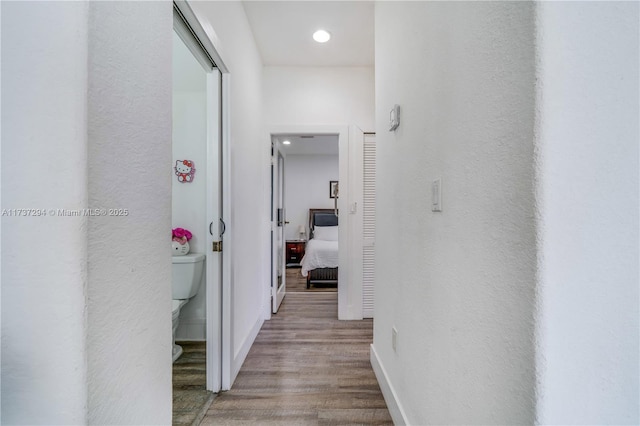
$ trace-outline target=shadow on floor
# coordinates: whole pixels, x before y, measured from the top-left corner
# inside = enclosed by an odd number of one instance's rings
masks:
[[[212,402],[215,394],[206,390],[206,342],[179,342],[184,351],[180,358],[173,365],[173,425],[198,425]]]
[[[337,292],[337,286],[334,284],[319,284],[321,283],[313,284],[308,290],[306,287],[306,278],[301,275],[301,267],[288,267],[286,270],[286,284],[287,292],[299,292],[303,293],[312,292]]]

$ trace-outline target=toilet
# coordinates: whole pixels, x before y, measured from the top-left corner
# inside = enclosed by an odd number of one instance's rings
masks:
[[[183,351],[181,347],[175,344],[175,334],[178,327],[180,311],[183,306],[187,304],[189,300],[196,295],[201,283],[204,270],[204,265],[205,255],[197,253],[190,253],[185,255],[172,257],[172,285],[173,299],[172,303],[173,337],[172,358],[174,363],[179,358]]]

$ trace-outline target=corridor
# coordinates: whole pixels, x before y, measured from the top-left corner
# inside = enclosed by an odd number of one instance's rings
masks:
[[[337,293],[288,293],[278,314],[264,324],[231,390],[216,397],[201,424],[205,425],[272,424],[310,425],[351,424],[365,424],[370,425],[393,424],[369,361],[369,346],[372,341],[372,320],[354,321],[337,321]]]

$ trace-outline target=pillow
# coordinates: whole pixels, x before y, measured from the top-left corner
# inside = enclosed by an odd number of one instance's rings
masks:
[[[331,241],[338,241],[338,226],[316,226],[314,229],[314,239],[320,240]]]

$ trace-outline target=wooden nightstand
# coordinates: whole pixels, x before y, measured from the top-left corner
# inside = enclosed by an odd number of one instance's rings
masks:
[[[285,262],[287,267],[294,266],[300,266],[300,263],[305,253],[306,240],[286,240],[286,257]]]

